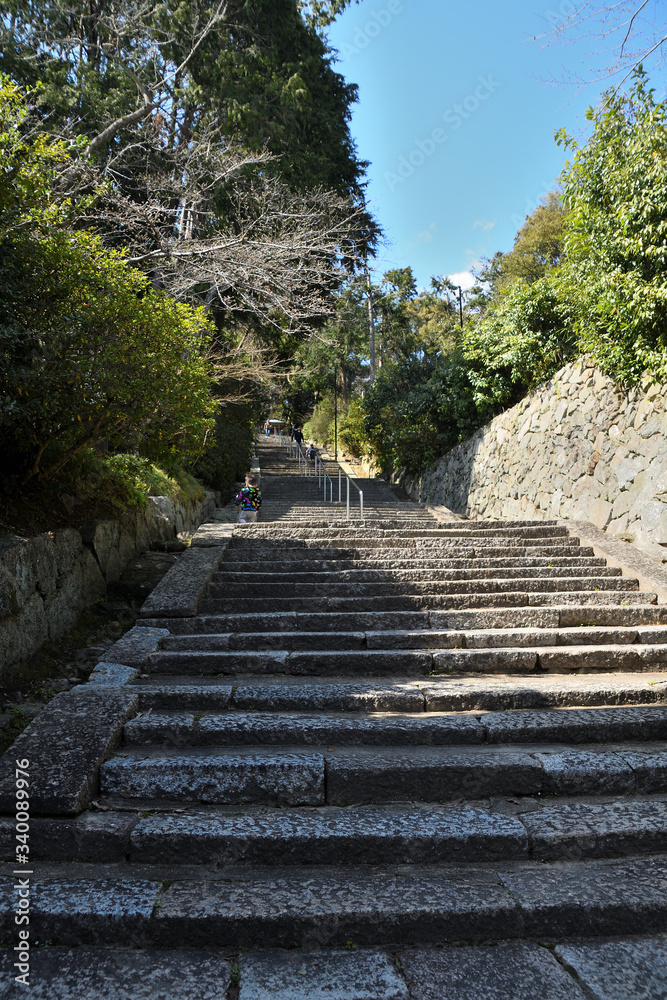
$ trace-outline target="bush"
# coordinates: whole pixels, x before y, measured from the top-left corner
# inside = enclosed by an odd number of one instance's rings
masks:
[[[147,277],[129,266],[120,254],[105,250],[97,239],[82,231],[68,231],[81,207],[63,195],[57,177],[67,164],[69,153],[65,142],[42,135],[28,123],[27,96],[0,74],[0,279],[0,430],[7,464],[21,484],[55,475],[78,453],[106,442],[112,451],[136,452],[166,466],[192,458],[201,452],[215,407],[211,397],[212,380],[208,354],[213,328],[203,313],[153,290]]]
[[[599,110],[587,113],[595,125],[590,140],[581,148],[562,132],[559,138],[576,153],[563,174],[565,195],[571,210],[566,231],[566,262],[562,271],[562,283],[582,350],[589,353],[619,383],[632,384],[647,370],[661,380],[667,377],[667,231],[665,207],[667,203],[667,111],[664,104],[656,104],[641,69],[629,96],[607,93]]]
[[[530,284],[520,281],[501,292],[482,319],[467,327],[461,345],[463,362],[466,366],[477,410],[477,420],[480,425],[505,408],[514,404],[558,370],[577,350],[576,339],[566,317],[556,273],[552,272]]]
[[[0,327],[0,429],[14,466],[24,483],[35,477],[51,477],[80,451],[106,441],[112,450],[135,451],[161,464],[180,463],[201,453],[214,410],[211,394],[212,379],[207,355],[212,331],[203,313],[152,291],[147,278],[129,267],[118,254],[105,251],[96,239],[85,234],[54,233],[43,239],[4,240],[0,244],[0,309],[3,318]]]
[[[346,411],[344,411],[339,420],[339,439],[343,447],[355,457],[361,457],[369,452],[369,444],[365,424],[365,415],[360,401],[353,399],[349,403]]]
[[[310,419],[303,426],[304,439],[308,442],[315,441],[324,446],[332,445],[334,440],[334,401],[333,396],[325,395],[315,407]]]

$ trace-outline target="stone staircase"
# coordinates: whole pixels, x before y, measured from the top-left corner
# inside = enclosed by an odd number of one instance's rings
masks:
[[[365,521],[347,523],[338,504],[323,503],[314,481],[300,475],[272,443],[260,443],[262,489],[265,497],[260,522],[235,530],[196,616],[144,620],[144,627],[168,629],[131,687],[139,703],[124,725],[118,751],[102,762],[94,808],[75,816],[34,819],[31,856],[41,874],[39,898],[42,938],[64,950],[82,945],[109,948],[203,949],[197,954],[225,966],[217,996],[320,998],[313,968],[333,982],[341,969],[370,962],[376,986],[330,996],[386,1000],[451,996],[444,988],[464,951],[479,961],[490,951],[473,944],[490,940],[522,941],[500,946],[511,967],[521,948],[515,991],[487,996],[533,997],[518,984],[533,960],[548,963],[533,987],[546,997],[616,999],[626,994],[593,993],[567,942],[667,931],[667,609],[556,523],[438,521],[419,505],[401,502],[383,482],[364,483]],[[414,948],[467,942],[441,973],[434,953]],[[269,971],[262,949],[326,949],[272,954]],[[561,993],[538,984],[563,975]],[[76,953],[91,964],[86,946]]]

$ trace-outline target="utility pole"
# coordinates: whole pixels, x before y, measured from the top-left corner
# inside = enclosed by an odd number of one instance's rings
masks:
[[[375,376],[375,332],[373,308],[372,286],[371,282],[370,273],[366,264],[367,291],[368,290],[367,298],[369,322],[370,356],[370,377],[369,381],[372,386]]]
[[[334,452],[335,450],[334,461],[337,462],[337,368],[334,366]]]
[[[458,297],[460,320],[460,327],[463,328],[463,324],[462,301],[462,290],[461,286],[454,286],[458,291]]]

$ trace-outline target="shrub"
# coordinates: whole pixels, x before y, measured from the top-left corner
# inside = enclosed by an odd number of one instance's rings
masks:
[[[15,468],[23,482],[57,473],[76,453],[106,441],[112,450],[135,451],[159,463],[182,462],[201,453],[215,407],[211,395],[212,379],[207,355],[212,331],[202,312],[152,291],[147,278],[129,267],[119,254],[108,252],[92,236],[57,232],[43,239],[4,240],[0,245],[0,309],[3,317],[0,326],[0,429]]]
[[[587,113],[594,125],[591,137],[582,148],[562,131],[558,139],[575,152],[563,175],[565,197],[570,208],[565,243],[567,257],[562,273],[562,282],[582,351],[589,352],[606,371],[620,383],[635,383],[646,369],[660,379],[667,377],[667,110],[663,103],[656,103],[641,69],[629,96],[608,92],[598,110]]]

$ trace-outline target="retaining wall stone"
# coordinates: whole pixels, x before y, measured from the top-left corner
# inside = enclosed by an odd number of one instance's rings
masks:
[[[394,476],[413,498],[430,505],[443,504],[456,513],[485,518],[562,518],[575,521],[586,521],[661,558],[667,551],[667,454],[667,385],[651,384],[648,379],[626,393],[620,390],[585,357],[565,366],[553,378],[515,406],[500,415],[414,478],[403,472]]]
[[[173,539],[180,533],[190,533],[211,516],[215,507],[215,494],[206,492],[203,500],[186,507],[165,497],[150,497],[145,512],[126,513],[116,520],[87,521],[77,530],[69,528],[46,533],[27,539],[14,536],[0,536],[0,683],[6,669],[34,654],[46,641],[58,638],[74,625],[81,612],[106,593],[107,587],[117,581],[125,567],[137,556],[159,543]]]

